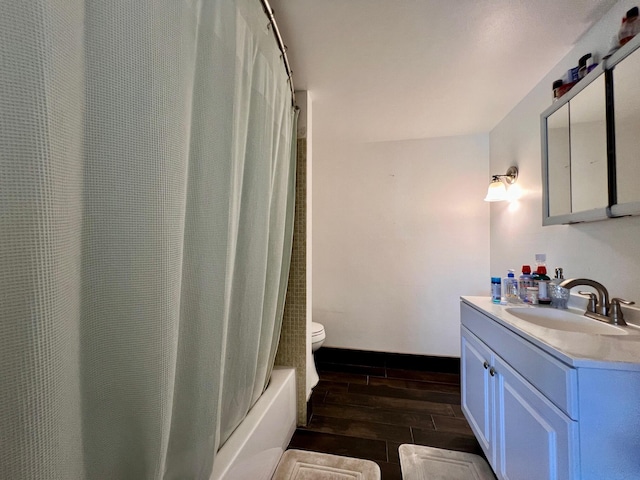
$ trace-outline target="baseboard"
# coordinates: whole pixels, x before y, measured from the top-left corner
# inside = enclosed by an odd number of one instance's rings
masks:
[[[328,347],[323,347],[315,352],[315,360],[317,364],[336,364],[380,368],[408,369],[440,373],[460,373],[460,357],[448,357],[395,353],[381,352]]]

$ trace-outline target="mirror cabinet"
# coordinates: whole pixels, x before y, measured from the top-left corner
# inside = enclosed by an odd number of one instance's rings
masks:
[[[640,34],[602,62],[541,115],[542,164],[543,182],[543,225],[564,224],[598,220],[627,215],[640,215],[640,91]]]

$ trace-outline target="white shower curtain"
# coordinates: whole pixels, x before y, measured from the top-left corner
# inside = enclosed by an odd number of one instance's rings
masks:
[[[283,64],[259,0],[107,0],[0,0],[0,479],[208,479],[217,450],[261,394],[269,377],[279,335],[291,248],[296,120]]]

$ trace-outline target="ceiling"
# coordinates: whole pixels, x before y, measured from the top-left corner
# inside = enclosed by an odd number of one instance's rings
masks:
[[[489,132],[568,52],[580,36],[617,1],[611,0],[269,0],[286,46],[296,90],[309,90],[313,103],[313,133],[315,141],[351,140],[365,142],[402,140]]]

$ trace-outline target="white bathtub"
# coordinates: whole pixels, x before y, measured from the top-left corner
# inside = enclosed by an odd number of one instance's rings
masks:
[[[282,454],[290,441],[296,426],[296,402],[295,369],[286,367],[274,367],[268,387],[245,418],[217,453],[214,462],[213,470],[210,480],[244,480],[248,479],[265,480],[270,479]]]

